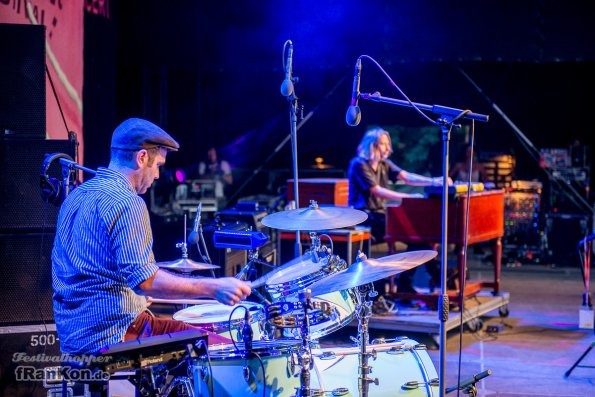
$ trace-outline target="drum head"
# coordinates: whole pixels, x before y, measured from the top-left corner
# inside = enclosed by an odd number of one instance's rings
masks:
[[[216,303],[192,306],[177,312],[173,315],[173,319],[185,322],[189,324],[204,324],[223,323],[229,321],[231,313],[233,312],[233,316],[232,321],[239,320],[243,320],[245,313],[244,309],[238,309],[234,311],[238,306],[243,306],[248,308],[251,316],[261,317],[260,316],[263,310],[262,305],[246,301],[238,305],[230,306],[220,303]]]
[[[269,285],[273,285],[287,283],[291,282],[316,272],[323,268],[327,263],[327,258],[321,255],[318,262],[313,262],[311,253],[307,253],[294,259],[279,267],[271,271],[266,284]]]

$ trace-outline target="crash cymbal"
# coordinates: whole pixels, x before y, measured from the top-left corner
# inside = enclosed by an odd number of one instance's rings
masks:
[[[261,222],[266,226],[277,229],[295,231],[299,230],[304,231],[313,231],[334,229],[352,226],[361,223],[367,219],[367,214],[362,211],[346,207],[326,206],[319,206],[315,201],[309,207],[279,212],[265,216]]]
[[[196,262],[188,258],[182,258],[177,260],[173,261],[162,262],[156,263],[158,267],[169,270],[173,270],[187,273],[198,270],[202,270],[217,269],[221,267],[213,264],[206,263],[202,263]]]
[[[308,287],[311,291],[312,296],[318,296],[329,293],[356,287],[363,285],[391,276],[395,275],[418,266],[432,259],[437,256],[437,252],[432,250],[415,251],[405,252],[376,259],[368,259],[356,262],[346,269],[337,273],[328,276],[312,284]]]

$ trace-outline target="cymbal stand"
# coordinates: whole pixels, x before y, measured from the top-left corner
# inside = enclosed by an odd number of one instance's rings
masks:
[[[313,366],[313,363],[310,346],[310,335],[309,337],[310,322],[308,312],[312,305],[311,296],[311,289],[307,289],[298,293],[299,301],[303,303],[304,311],[304,319],[301,326],[302,343],[298,355],[300,367],[301,365],[300,376],[300,386],[295,397],[310,397],[310,370]]]
[[[182,251],[182,259],[186,259],[190,256],[188,255],[187,238],[187,234],[186,236],[187,231],[186,226],[187,228],[187,216],[185,213],[184,218],[184,226],[183,231],[184,229],[184,235],[183,242],[179,243],[176,244],[176,248],[180,248]]]
[[[375,361],[378,353],[374,349],[370,352],[367,352],[367,346],[369,343],[369,319],[372,315],[372,306],[373,302],[371,298],[375,297],[378,293],[374,289],[373,284],[369,283],[356,288],[358,302],[356,306],[356,313],[358,320],[358,341],[360,349],[359,358],[359,376],[358,383],[359,395],[362,397],[368,397],[369,383],[379,384],[378,378],[370,378],[368,375],[372,373],[372,367],[367,364],[370,357]]]

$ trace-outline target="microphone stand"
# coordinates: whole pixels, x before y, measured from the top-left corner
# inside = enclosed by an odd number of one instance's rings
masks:
[[[429,105],[386,97],[381,96],[379,92],[373,94],[365,93],[360,94],[361,99],[392,104],[409,107],[414,107],[432,112],[440,115],[436,122],[441,128],[443,147],[442,155],[443,161],[442,165],[443,177],[442,202],[441,237],[441,290],[440,301],[438,306],[440,325],[439,358],[439,379],[440,397],[445,397],[446,363],[446,323],[449,313],[449,300],[447,292],[447,279],[448,207],[448,190],[449,152],[450,132],[453,127],[459,128],[460,126],[453,123],[460,118],[465,118],[484,122],[488,122],[489,116],[470,112],[470,111],[437,105]],[[461,317],[463,312],[461,309]],[[462,302],[460,302],[462,308]]]
[[[70,193],[71,189],[71,183],[72,177],[75,173],[75,170],[81,170],[89,173],[95,176],[96,171],[80,165],[74,161],[69,160],[65,158],[59,158],[59,163],[62,168],[63,183],[64,191],[64,198]],[[72,187],[76,183],[78,183],[78,177],[74,179]]]
[[[298,167],[297,135],[298,99],[295,93],[295,89],[293,85],[298,82],[298,79],[290,74],[289,77],[291,89],[289,95],[286,96],[289,103],[290,128],[292,155],[292,164],[294,180],[294,197],[296,204],[296,208],[299,208]],[[300,231],[296,229],[296,239],[294,251],[294,256],[297,257],[301,256],[302,250],[300,235]],[[291,57],[293,52],[293,45],[289,39],[286,43],[290,45]]]

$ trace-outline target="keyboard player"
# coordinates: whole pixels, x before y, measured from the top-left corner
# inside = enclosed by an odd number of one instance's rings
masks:
[[[401,180],[408,185],[421,186],[442,185],[442,177],[429,177],[417,174],[404,170],[392,162],[388,157],[393,153],[392,144],[389,132],[381,128],[372,128],[365,133],[357,149],[357,155],[351,160],[348,171],[349,185],[349,195],[348,202],[351,207],[362,210],[368,213],[368,219],[364,224],[371,228],[373,242],[377,244],[382,242],[385,233],[386,213],[386,200],[400,200],[405,197],[416,197],[420,195],[397,192],[388,188],[389,181]],[[409,271],[401,273],[397,282],[398,292],[416,292],[413,286],[413,278],[416,268]],[[434,260],[425,264],[433,280],[439,280],[439,264]],[[424,245],[415,245],[410,244],[407,250],[429,249]],[[389,254],[394,252],[394,247],[389,243]],[[450,177],[449,184],[453,184]]]

